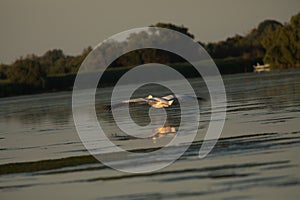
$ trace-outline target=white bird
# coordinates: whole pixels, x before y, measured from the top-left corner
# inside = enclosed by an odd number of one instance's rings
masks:
[[[111,110],[112,106],[114,108],[122,106],[129,104],[129,106],[131,106],[139,104],[147,104],[155,108],[159,108],[170,107],[174,102],[175,101],[191,101],[192,99],[203,100],[205,100],[204,99],[200,97],[196,97],[188,95],[169,95],[161,97],[154,97],[151,95],[146,96],[148,97],[142,98],[131,99],[129,100],[123,101],[119,103],[111,105],[106,105],[105,108],[109,110]]]

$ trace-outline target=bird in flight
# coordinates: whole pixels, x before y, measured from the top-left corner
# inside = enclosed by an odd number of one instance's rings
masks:
[[[201,97],[196,97],[189,95],[176,95],[170,94],[172,95],[169,95],[161,97],[154,97],[151,95],[146,96],[148,97],[143,98],[129,99],[131,100],[122,101],[122,102],[111,105],[106,105],[105,108],[111,111],[112,107],[115,108],[122,106],[128,105],[131,106],[144,104],[148,105],[147,104],[155,108],[161,108],[170,107],[174,102],[175,101],[190,101],[194,99],[201,100],[205,100]]]

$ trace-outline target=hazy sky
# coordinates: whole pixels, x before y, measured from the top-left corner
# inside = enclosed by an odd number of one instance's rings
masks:
[[[170,22],[179,25],[183,25],[189,28],[191,33],[195,35],[196,39],[203,42],[214,41],[218,41],[237,34],[246,34],[260,22],[266,19],[273,19],[283,22],[288,22],[291,16],[300,11],[300,0],[294,0],[180,0],[88,0],[0,0],[0,25],[1,29],[0,42],[1,46],[0,55],[0,63],[9,63],[21,56],[33,53],[39,55],[44,54],[47,50],[57,48],[63,49],[66,54],[79,54],[86,46],[94,46],[108,37],[114,34],[133,28],[146,26],[160,22]]]

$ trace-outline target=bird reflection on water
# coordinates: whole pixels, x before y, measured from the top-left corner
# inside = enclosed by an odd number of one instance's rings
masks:
[[[176,132],[176,128],[171,126],[163,126],[165,127],[160,127],[153,130],[154,135],[152,137],[153,143],[156,143],[156,140],[163,137],[167,136],[172,137],[174,137]]]
[[[124,101],[122,101],[109,105],[105,104],[104,106],[99,105],[100,110],[100,117],[105,119],[106,121],[115,126],[114,119],[112,115],[111,109],[123,109],[129,106],[129,110],[132,120],[137,124],[141,126],[147,126],[151,121],[149,114],[149,108],[160,109],[165,109],[167,115],[165,124],[161,125],[149,131],[149,135],[148,139],[152,139],[153,143],[156,143],[157,140],[164,137],[169,137],[171,138],[175,136],[179,126],[180,126],[181,117],[180,106],[179,102],[183,101],[187,103],[194,100],[200,101],[205,99],[201,97],[196,97],[189,95],[176,95],[170,94],[165,96],[160,97],[156,97],[149,95],[143,98],[136,98]],[[116,136],[119,138],[126,139],[138,139],[133,137],[128,136],[120,136],[120,131],[117,131],[119,135]],[[164,116],[158,115],[153,116],[156,121],[163,121]],[[124,116],[125,122],[127,120]]]

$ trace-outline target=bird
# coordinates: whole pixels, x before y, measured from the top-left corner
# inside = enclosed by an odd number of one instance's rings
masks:
[[[164,108],[169,107],[175,103],[173,102],[184,101],[190,101],[194,99],[201,100],[205,100],[201,97],[196,97],[189,95],[175,95],[171,94],[161,97],[155,97],[151,95],[149,95],[143,98],[138,98],[122,101],[119,103],[118,103],[111,105],[105,105],[105,109],[110,110],[113,108],[111,107],[116,108],[121,106],[130,105],[128,106],[140,105],[142,104],[147,105],[147,104],[154,108]]]

